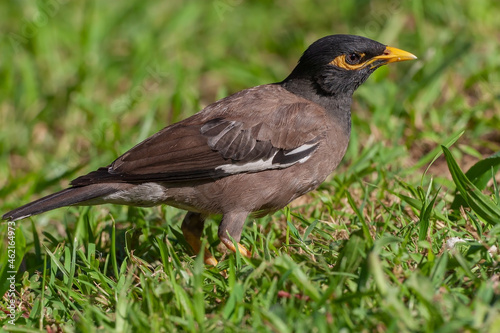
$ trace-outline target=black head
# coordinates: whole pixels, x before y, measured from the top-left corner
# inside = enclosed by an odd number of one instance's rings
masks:
[[[298,64],[292,72],[282,83],[285,87],[289,86],[295,89],[301,85],[310,85],[302,88],[313,88],[317,94],[326,95],[352,94],[377,68],[385,64],[392,62],[416,59],[415,56],[405,51],[390,47],[365,37],[350,35],[331,35],[320,39],[309,46],[300,59]]]

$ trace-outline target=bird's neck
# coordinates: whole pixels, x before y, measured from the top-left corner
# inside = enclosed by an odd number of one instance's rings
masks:
[[[322,90],[311,80],[299,78],[294,78],[292,79],[287,79],[280,83],[284,88],[293,93],[311,101],[323,107],[334,121],[338,122],[345,131],[347,135],[350,135],[351,127],[351,112],[352,92],[348,92],[333,94],[328,93]]]

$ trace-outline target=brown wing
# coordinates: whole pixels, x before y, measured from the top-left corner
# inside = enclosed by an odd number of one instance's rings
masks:
[[[326,130],[324,110],[318,105],[301,98],[276,85],[266,85],[242,91],[210,105],[199,113],[178,123],[165,128],[128,151],[108,166],[76,179],[71,184],[76,186],[99,182],[145,182],[150,181],[177,182],[219,178],[243,172],[257,172],[272,169],[283,168],[305,161],[317,148]]]

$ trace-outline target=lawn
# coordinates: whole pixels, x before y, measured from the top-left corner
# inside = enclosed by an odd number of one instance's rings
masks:
[[[386,66],[376,71],[354,95],[351,144],[340,167],[317,189],[269,217],[247,219],[241,242],[254,252],[252,260],[224,252],[217,239],[218,216],[206,223],[204,240],[220,261],[216,268],[203,265],[203,256],[191,254],[179,228],[184,212],[170,207],[138,208],[109,205],[60,209],[14,223],[15,235],[4,220],[0,226],[0,295],[0,329],[12,332],[492,332],[500,332],[500,174],[500,2],[492,0],[422,1],[253,1],[233,0],[165,1],[25,0],[0,3],[0,214],[68,186],[70,180],[105,165],[142,140],[166,126],[194,114],[214,101],[244,88],[284,80],[308,45],[326,34],[345,33],[362,35],[418,55],[419,60]],[[14,244],[16,256],[9,259],[8,243]],[[14,307],[12,319],[8,314],[11,300]]]

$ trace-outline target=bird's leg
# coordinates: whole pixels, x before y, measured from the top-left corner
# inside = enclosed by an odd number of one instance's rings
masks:
[[[205,218],[201,213],[188,212],[185,217],[182,223],[181,228],[186,241],[191,247],[195,254],[199,254],[201,247],[201,236],[202,236]],[[215,266],[217,265],[217,261],[209,251],[206,248],[204,251],[204,260],[205,264]]]
[[[218,236],[222,243],[231,251],[236,252],[236,249],[233,242],[229,236],[231,236],[237,244],[240,254],[248,258],[252,258],[251,252],[238,242],[240,242],[242,230],[248,213],[246,212],[233,213],[224,214],[220,225],[218,231]]]

